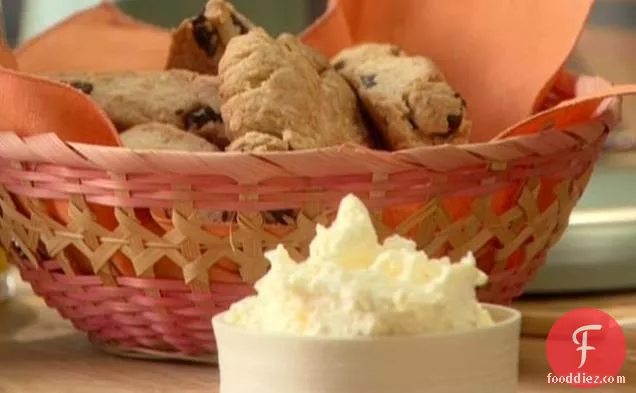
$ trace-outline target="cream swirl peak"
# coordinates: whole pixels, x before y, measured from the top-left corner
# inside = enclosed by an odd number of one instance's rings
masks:
[[[453,264],[449,258],[431,259],[423,252],[417,250],[414,242],[396,235],[380,243],[368,211],[363,203],[355,196],[349,195],[341,201],[336,219],[330,227],[317,226],[316,235],[310,246],[310,254],[306,261],[297,264],[282,245],[266,254],[272,269],[255,285],[257,294],[234,304],[224,317],[225,322],[257,332],[345,338],[358,337],[409,335],[463,330],[492,325],[492,320],[476,299],[475,287],[487,283],[487,276],[477,268],[472,253]]]

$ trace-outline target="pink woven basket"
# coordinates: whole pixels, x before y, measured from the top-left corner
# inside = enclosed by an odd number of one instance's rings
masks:
[[[545,260],[547,250],[562,236],[574,205],[584,191],[606,136],[619,117],[615,98],[603,113],[583,124],[480,144],[429,147],[390,153],[351,147],[287,153],[253,154],[158,152],[65,143],[50,133],[22,139],[12,132],[0,133],[0,239],[35,292],[99,346],[113,352],[134,356],[214,361],[215,344],[210,318],[252,292],[252,283],[268,270],[263,252],[282,242],[298,259],[306,254],[316,223],[329,224],[338,200],[349,192],[359,195],[371,208],[381,237],[396,233],[412,237],[429,255],[448,255],[455,260],[473,250],[481,269],[490,275],[490,284],[478,292],[482,302],[508,303],[521,292]],[[210,212],[233,212],[236,219],[223,222],[206,222]],[[288,211],[282,221],[272,224],[269,211]],[[64,206],[66,217],[60,217],[60,206]]]

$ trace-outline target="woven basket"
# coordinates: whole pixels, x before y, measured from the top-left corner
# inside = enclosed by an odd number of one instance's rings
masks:
[[[391,153],[352,147],[303,152],[268,154],[193,153],[134,151],[129,149],[65,143],[51,133],[22,139],[11,132],[0,133],[0,240],[37,294],[98,345],[117,354],[213,361],[215,346],[210,318],[253,291],[251,284],[268,270],[263,252],[282,242],[298,259],[306,254],[316,223],[329,224],[340,197],[354,192],[369,204],[380,236],[398,233],[411,237],[431,256],[447,255],[456,259],[473,250],[481,268],[490,275],[490,284],[478,292],[482,301],[506,304],[519,294],[545,260],[546,253],[566,229],[570,213],[585,188],[607,133],[619,115],[614,105],[592,121],[574,127],[497,140],[486,144],[430,147]],[[286,209],[295,212],[285,223],[267,224],[261,212]],[[236,220],[223,223],[204,222],[200,212],[236,212]]]

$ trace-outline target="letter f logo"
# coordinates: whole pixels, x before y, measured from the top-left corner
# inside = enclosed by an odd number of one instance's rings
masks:
[[[597,331],[602,329],[602,325],[585,325],[575,330],[572,336],[572,339],[575,344],[580,345],[577,349],[577,351],[581,351],[581,362],[578,368],[582,368],[585,364],[587,359],[587,352],[597,348],[588,345],[588,331],[595,330]],[[581,335],[582,339],[579,342],[578,337],[579,333],[583,333]]]

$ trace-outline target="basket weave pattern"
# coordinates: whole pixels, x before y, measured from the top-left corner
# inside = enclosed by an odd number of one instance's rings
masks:
[[[411,237],[431,256],[447,255],[456,259],[473,250],[482,269],[490,275],[490,283],[478,293],[481,301],[508,303],[519,294],[545,260],[546,250],[562,236],[572,210],[586,186],[608,130],[601,120],[565,130],[550,130],[528,136],[506,139],[486,144],[442,146],[389,153],[353,147],[284,154],[253,154],[154,152],[65,143],[53,135],[41,135],[23,139],[12,133],[0,133],[0,240],[37,293],[98,344],[114,351],[142,356],[208,359],[215,347],[209,319],[252,291],[251,284],[268,270],[262,252],[282,242],[297,259],[306,255],[316,223],[328,224],[341,197],[353,191],[370,205],[381,238],[396,232]],[[158,208],[170,210],[170,228],[161,233],[151,229],[139,212]],[[209,210],[238,212],[236,223],[218,223],[212,229],[194,213]],[[259,212],[279,209],[294,209],[296,218],[272,229]],[[117,225],[109,230],[89,209],[94,205],[112,206]],[[50,200],[68,201],[68,222],[64,224],[50,215]],[[237,267],[233,277],[217,276],[211,271],[224,261]],[[157,266],[167,259],[175,265],[178,277],[168,276]],[[128,274],[122,272],[115,255],[120,255],[132,265]],[[90,263],[88,272],[74,259],[79,255]]]

